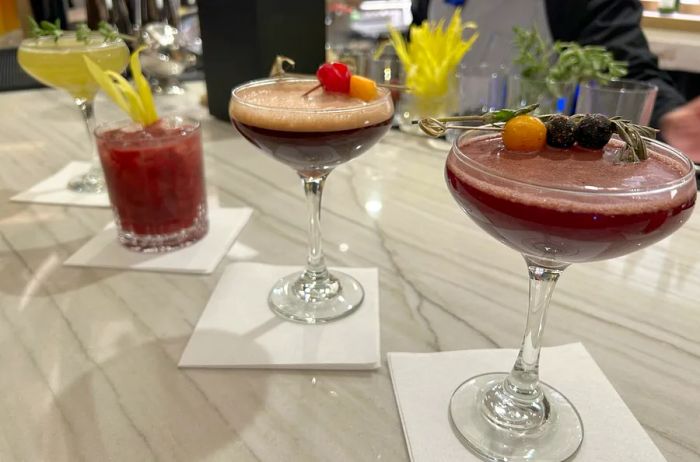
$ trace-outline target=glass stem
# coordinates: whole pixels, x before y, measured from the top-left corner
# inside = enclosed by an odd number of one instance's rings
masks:
[[[517,359],[511,371],[504,379],[493,384],[483,395],[482,408],[482,415],[492,423],[502,428],[515,431],[528,431],[536,429],[546,422],[550,415],[550,407],[539,383],[539,361],[542,336],[546,318],[546,314],[556,282],[567,265],[554,266],[542,263],[526,256],[530,282],[529,297],[529,306],[525,332]]]
[[[505,390],[519,399],[525,401],[538,399],[541,393],[539,386],[539,361],[542,336],[546,319],[546,314],[556,283],[566,266],[554,268],[542,266],[526,256],[529,276],[529,305],[525,331],[519,353],[515,363],[504,384]]]
[[[323,187],[328,174],[318,177],[302,177],[309,217],[308,238],[308,255],[305,276],[316,280],[329,278],[322,247],[322,237],[320,220],[321,216],[321,204]]]
[[[79,98],[75,98],[74,102],[80,110],[84,120],[91,149],[91,156],[90,160],[91,164],[90,170],[84,175],[87,177],[99,181],[102,175],[102,172],[96,146],[94,135],[94,130],[96,126],[94,112],[94,103],[92,99]]]

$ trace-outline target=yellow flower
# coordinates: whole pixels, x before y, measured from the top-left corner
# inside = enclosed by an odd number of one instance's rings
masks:
[[[473,22],[463,23],[461,19],[461,9],[457,8],[446,27],[444,18],[436,23],[432,21],[425,21],[419,26],[411,26],[409,33],[411,40],[407,43],[404,38],[397,30],[390,26],[390,42],[403,66],[406,73],[405,84],[412,93],[422,98],[439,97],[445,95],[449,89],[450,78],[456,73],[456,69],[463,57],[470,49],[478,36],[478,32],[473,32],[467,40],[463,40],[463,30],[468,29],[476,29],[477,25]]]

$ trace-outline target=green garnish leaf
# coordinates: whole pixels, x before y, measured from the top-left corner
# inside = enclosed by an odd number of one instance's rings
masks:
[[[29,17],[30,29],[31,36],[36,38],[41,37],[53,37],[56,42],[59,39],[63,33],[60,26],[60,20],[56,19],[53,23],[43,20],[39,24],[31,17]]]
[[[575,42],[567,42],[557,41],[552,45],[546,44],[535,27],[528,29],[514,27],[515,36],[514,42],[517,52],[514,62],[519,66],[522,77],[532,80],[581,83],[593,80],[604,84],[613,79],[622,77],[627,74],[627,63],[615,60],[612,53],[602,46],[587,45],[583,46]]]
[[[32,17],[28,17],[30,28],[30,33],[32,37],[53,37],[56,42],[65,32],[61,28],[61,24],[59,18],[52,22],[42,20],[39,24]],[[135,41],[134,37],[122,34],[108,23],[105,21],[100,21],[97,32],[103,36],[105,42],[114,41],[120,38],[131,41]],[[75,31],[77,41],[87,42],[92,31],[85,23],[78,25]]]
[[[76,36],[77,40],[86,43],[88,42],[90,33],[91,31],[89,27],[84,23],[77,25],[76,32]]]
[[[121,37],[120,36],[119,32],[107,22],[103,20],[98,23],[98,27],[97,31],[103,36],[105,41],[113,41]]]

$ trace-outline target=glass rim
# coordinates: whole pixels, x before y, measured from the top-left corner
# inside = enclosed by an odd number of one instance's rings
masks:
[[[570,187],[548,186],[529,182],[503,175],[478,163],[463,152],[460,146],[461,140],[473,131],[469,130],[463,133],[453,141],[451,151],[456,153],[458,160],[468,165],[486,176],[510,183],[527,187],[556,192],[587,196],[596,196],[603,195],[619,197],[661,193],[682,186],[695,178],[695,170],[693,162],[684,154],[677,149],[660,141],[646,137],[642,137],[649,147],[662,149],[665,156],[668,152],[672,155],[686,167],[687,172],[679,178],[663,184],[646,187],[632,188],[625,188],[621,187],[586,189],[582,187]],[[502,135],[497,134],[479,135],[479,138],[491,138]]]
[[[654,92],[658,92],[658,86],[649,82],[643,81],[639,81],[628,79],[614,79],[605,84],[603,84],[596,82],[586,82],[581,84],[582,87],[598,92],[613,93],[638,94],[646,94]],[[620,84],[619,86],[614,84]]]
[[[308,78],[298,77],[278,77],[258,79],[246,82],[237,86],[231,90],[231,101],[250,108],[268,110],[282,110],[288,113],[301,113],[310,114],[314,113],[333,114],[340,114],[354,112],[374,107],[391,101],[391,93],[387,88],[378,87],[378,91],[383,93],[380,97],[373,101],[369,102],[364,102],[355,106],[333,109],[290,108],[281,108],[277,106],[271,106],[251,103],[247,102],[235,93],[248,88],[267,85],[278,82],[318,82],[317,78],[309,76]]]
[[[76,31],[66,31],[56,40],[51,36],[29,37],[22,40],[19,45],[18,49],[36,49],[53,51],[76,50],[108,48],[122,45],[126,45],[124,41],[120,36],[112,40],[106,41],[103,35],[98,32],[92,31],[89,34],[89,39],[88,43],[81,42],[68,46],[60,45],[61,38],[76,38]],[[43,43],[47,41],[55,41],[56,47],[50,47],[38,46],[38,43]],[[99,41],[91,42],[94,38],[99,39]]]
[[[177,119],[183,124],[182,129],[165,135],[149,139],[129,140],[106,140],[103,135],[110,131],[130,126],[141,125],[131,119],[122,119],[101,123],[95,128],[94,133],[96,140],[103,140],[111,145],[132,146],[136,145],[143,146],[157,145],[169,140],[186,137],[198,132],[201,130],[201,121],[187,116],[171,115],[167,115],[160,118],[159,121]]]
[[[566,80],[557,80],[550,78],[533,78],[525,77],[520,74],[509,74],[507,77],[510,79],[517,80],[525,82],[532,82],[560,85],[565,85],[576,86],[578,82]]]

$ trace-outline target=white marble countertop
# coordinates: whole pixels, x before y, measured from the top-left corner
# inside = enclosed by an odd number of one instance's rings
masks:
[[[442,178],[447,145],[393,132],[367,154],[339,168],[330,176],[324,201],[324,242],[330,265],[378,266],[380,275],[382,368],[375,372],[228,370],[179,370],[175,364],[225,264],[209,277],[63,267],[62,262],[112,218],[109,210],[9,203],[8,198],[76,159],[86,158],[87,145],[78,112],[66,95],[52,90],[0,93],[0,461],[401,461],[408,459],[386,363],[387,351],[427,351],[518,346],[524,326],[527,284],[525,267],[520,257],[482,232],[464,216],[450,197]],[[624,258],[571,267],[559,283],[548,320],[545,346],[581,340],[669,461],[700,461],[700,218],[697,213],[684,228],[665,241]],[[255,150],[226,123],[213,120],[196,103],[203,87],[196,83],[185,98],[161,100],[159,104],[203,118],[208,186],[224,206],[251,206],[256,210],[239,241],[259,252],[257,262],[300,265],[305,255],[305,211],[301,187],[292,171]],[[119,117],[110,104],[99,98],[96,110],[99,120]]]

